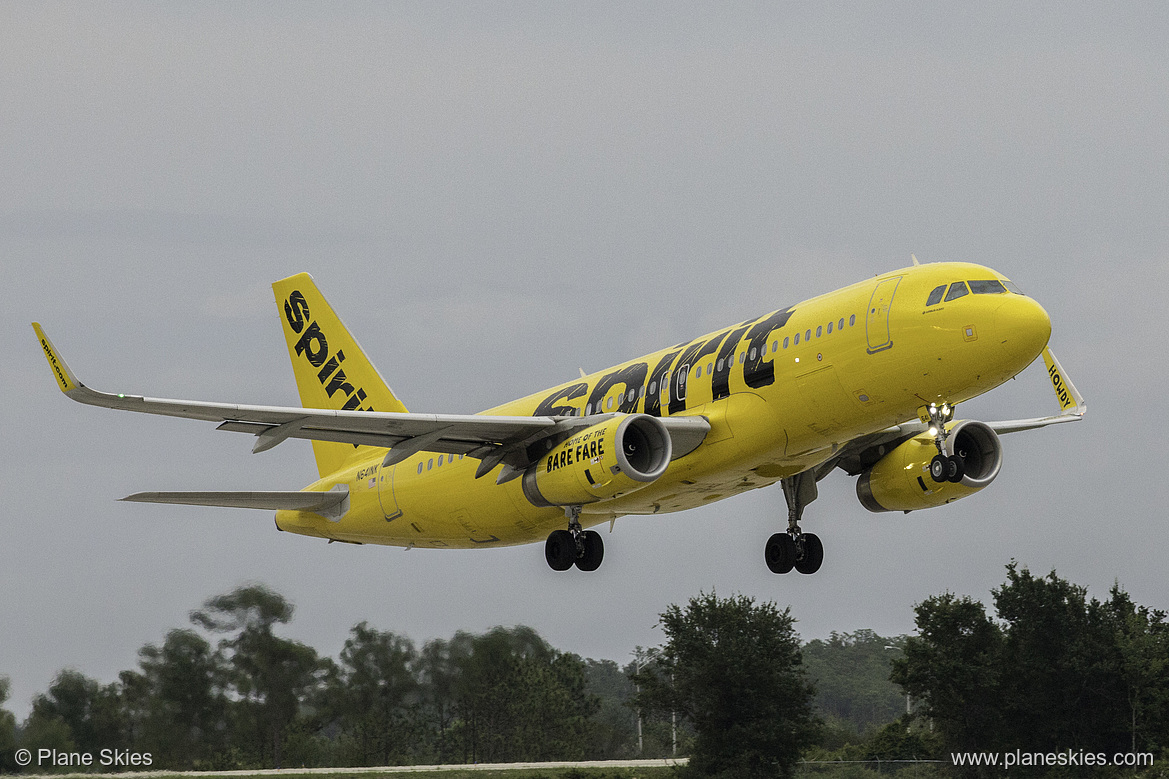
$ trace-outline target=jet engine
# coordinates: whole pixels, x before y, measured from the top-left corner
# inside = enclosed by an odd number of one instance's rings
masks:
[[[632,492],[654,481],[664,473],[672,458],[672,440],[667,430],[658,418],[642,414],[618,414],[578,433],[554,447],[526,470],[522,479],[523,490],[529,501],[538,506],[577,505],[596,502]]]
[[[861,474],[856,487],[858,498],[864,507],[872,512],[917,510],[946,504],[979,491],[991,483],[998,474],[1002,464],[1002,449],[998,435],[984,422],[966,420],[952,422],[947,425],[948,436],[945,443],[946,455],[955,455],[962,461],[964,474],[958,482],[934,482],[930,474],[930,462],[938,453],[932,436],[925,432],[902,443]]]

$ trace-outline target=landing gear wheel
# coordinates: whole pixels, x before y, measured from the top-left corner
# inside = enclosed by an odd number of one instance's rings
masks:
[[[933,481],[937,483],[942,483],[947,481],[949,469],[949,458],[938,453],[930,462],[930,475]]]
[[[823,561],[824,551],[822,543],[816,534],[804,533],[801,538],[803,553],[794,563],[795,569],[802,574],[813,574],[819,570]]]
[[[956,455],[952,455],[947,458],[947,471],[946,476],[948,482],[955,483],[960,482],[964,476],[964,464],[962,459]]]
[[[575,559],[575,565],[579,570],[588,572],[597,570],[603,560],[604,550],[602,538],[599,533],[587,529],[578,536],[583,548],[583,553]]]
[[[576,560],[576,541],[568,530],[555,530],[549,534],[545,546],[545,556],[549,567],[556,571],[564,571],[570,568]]]
[[[769,539],[765,548],[765,559],[768,567],[773,573],[782,574],[790,572],[795,562],[796,554],[796,547],[794,541],[787,532],[773,534]]]

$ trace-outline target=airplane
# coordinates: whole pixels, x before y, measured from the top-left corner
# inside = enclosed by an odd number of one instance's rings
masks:
[[[471,416],[409,413],[305,272],[272,284],[303,408],[256,406],[162,399],[95,391],[79,381],[37,322],[32,324],[60,389],[71,399],[94,406],[216,422],[219,429],[254,434],[256,454],[292,438],[311,440],[320,479],[299,491],[235,492],[140,492],[122,501],[273,509],[278,530],[339,542],[425,548],[481,548],[544,542],[546,563],[554,570],[596,571],[605,554],[602,536],[591,528],[624,516],[664,514],[700,506],[780,482],[787,503],[787,528],[770,536],[763,557],[771,572],[814,574],[824,561],[823,542],[800,528],[804,510],[817,496],[817,482],[837,468],[856,478],[857,499],[869,512],[911,511],[944,505],[987,488],[1003,466],[1000,435],[1083,419],[1087,406],[1048,347],[1052,324],[1046,311],[999,272],[973,263],[919,263],[914,264],[602,370]],[[1061,410],[1058,415],[998,422],[956,419],[955,405],[987,392],[1022,372],[1042,354]]]

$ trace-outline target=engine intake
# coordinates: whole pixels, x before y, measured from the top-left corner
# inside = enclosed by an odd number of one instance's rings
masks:
[[[856,487],[858,498],[865,508],[874,512],[915,510],[943,505],[975,493],[989,485],[999,473],[1002,463],[1002,448],[997,434],[984,422],[965,420],[950,423],[947,427],[950,433],[945,445],[946,453],[961,458],[966,473],[958,483],[934,483],[929,474],[929,463],[937,453],[932,436],[924,433],[904,442],[887,454],[859,477]]]
[[[664,473],[672,458],[672,440],[666,428],[657,418],[645,414],[623,415],[614,416],[575,435],[556,446],[545,456],[525,471],[522,482],[524,492],[529,501],[538,506],[576,505],[595,502],[630,493],[654,481]]]

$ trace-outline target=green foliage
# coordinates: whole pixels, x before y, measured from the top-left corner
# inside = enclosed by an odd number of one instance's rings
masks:
[[[1157,752],[1169,745],[1169,634],[1164,613],[1137,607],[1116,585],[1108,602],[1087,598],[1086,590],[1056,576],[1036,577],[1013,563],[1007,567],[1007,582],[993,592],[998,621],[992,620],[980,603],[948,594],[928,599],[917,607],[918,636],[908,639],[904,657],[894,662],[893,679],[924,703],[921,713],[933,722],[944,751],[1005,751],[1056,752],[1072,748],[1109,754],[1133,750]]]
[[[816,707],[826,719],[836,724],[829,730],[845,727],[858,735],[896,719],[906,710],[905,694],[890,680],[890,661],[899,654],[906,637],[885,638],[870,630],[859,630],[854,633],[831,633],[827,641],[816,639],[805,644],[802,650],[804,666],[816,689]]]
[[[9,697],[10,681],[8,677],[0,676],[0,773],[12,772],[17,768],[14,758],[14,751],[16,747],[16,723],[14,715],[2,707]]]
[[[800,647],[789,609],[781,612],[771,602],[756,606],[754,600],[741,595],[723,600],[712,593],[691,599],[685,610],[674,604],[661,615],[661,625],[667,641],[656,654],[655,663],[635,676],[642,689],[636,703],[648,711],[676,711],[693,725],[695,737],[687,774],[697,776],[772,777],[791,776],[802,749],[813,741],[817,726],[812,711],[813,691],[801,667]]]
[[[202,609],[191,614],[192,621],[210,631],[235,634],[219,642],[218,653],[225,665],[228,691],[238,699],[229,709],[228,729],[239,741],[239,746],[257,762],[281,768],[283,747],[287,731],[300,713],[302,703],[319,690],[330,667],[312,647],[273,635],[273,626],[290,621],[294,608],[283,597],[260,585],[248,585],[208,600]]]

